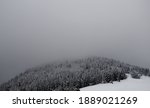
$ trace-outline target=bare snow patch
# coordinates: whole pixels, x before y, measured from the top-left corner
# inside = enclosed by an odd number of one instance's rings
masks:
[[[124,80],[122,80],[119,82],[116,81],[112,83],[101,84],[97,84],[97,85],[85,87],[80,89],[82,91],[150,91],[150,77],[144,76],[143,76],[139,79],[134,79],[131,77],[132,76],[128,74],[128,76],[127,74],[128,78]]]

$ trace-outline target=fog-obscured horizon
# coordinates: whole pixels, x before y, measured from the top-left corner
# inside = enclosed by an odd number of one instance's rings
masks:
[[[34,66],[53,61],[57,60],[74,58],[78,58],[90,56],[99,56],[111,58],[122,61],[127,63],[144,67],[150,68],[150,25],[150,0],[1,0],[0,3],[0,83],[4,82],[24,71],[29,68]]]

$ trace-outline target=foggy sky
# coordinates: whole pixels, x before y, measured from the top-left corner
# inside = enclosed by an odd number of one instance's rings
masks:
[[[150,68],[150,11],[150,0],[0,0],[0,83],[4,82],[18,74],[26,69],[37,65],[55,60],[75,58],[87,56],[101,56],[115,59],[131,64],[145,67]]]

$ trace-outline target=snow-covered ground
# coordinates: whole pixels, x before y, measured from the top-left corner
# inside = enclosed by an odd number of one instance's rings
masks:
[[[105,84],[99,84],[92,86],[85,87],[80,89],[82,91],[150,91],[150,77],[144,76],[141,77],[141,79],[134,79],[130,77],[132,76],[128,75],[127,74],[128,78],[125,80],[120,81],[122,82],[118,82],[116,81],[112,83],[114,84],[109,83]]]

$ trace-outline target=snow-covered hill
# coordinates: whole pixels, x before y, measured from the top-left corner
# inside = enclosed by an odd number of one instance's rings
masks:
[[[29,69],[7,82],[1,85],[0,86],[0,90],[8,90],[15,91],[13,90],[24,91],[49,91],[53,90],[64,91],[72,90],[70,91],[76,90],[80,90],[80,87],[81,88],[102,83],[109,83],[113,83],[114,82],[115,87],[117,87],[117,84],[115,84],[116,83],[121,84],[123,85],[120,86],[128,86],[128,84],[121,83],[127,78],[126,74],[130,74],[135,78],[140,78],[141,75],[150,76],[150,72],[149,69],[143,68],[136,66],[131,65],[118,61],[111,59],[100,57],[90,57],[88,58],[87,58],[76,60],[69,61],[55,62]],[[139,80],[135,81],[135,87],[138,83],[138,81]],[[110,88],[111,91],[111,88],[112,84],[108,84]],[[126,90],[123,87],[122,90]],[[107,84],[106,85],[104,84],[103,86],[107,86]],[[149,81],[145,82],[148,83]],[[141,84],[143,84],[142,81]],[[128,78],[127,81],[129,80]],[[113,81],[118,81],[116,82]]]

